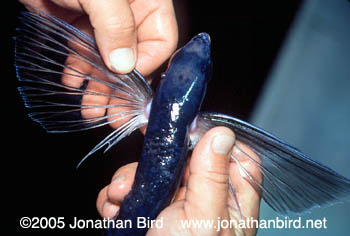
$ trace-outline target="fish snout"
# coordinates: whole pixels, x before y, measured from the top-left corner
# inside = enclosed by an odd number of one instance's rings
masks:
[[[208,33],[202,32],[203,33],[199,33],[196,37],[200,38],[202,40],[207,44],[210,45],[211,41],[210,35]]]
[[[204,59],[208,59],[210,58],[210,54],[211,48],[210,49],[211,40],[209,34],[205,33],[200,33],[194,37],[188,45],[189,45],[189,51],[191,51],[193,50],[196,54]]]

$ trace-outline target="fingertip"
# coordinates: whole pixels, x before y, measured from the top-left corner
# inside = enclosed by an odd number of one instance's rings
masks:
[[[108,186],[106,186],[99,192],[96,202],[96,207],[98,211],[101,216],[103,215],[103,206],[105,202],[106,202],[108,197],[107,196],[107,192]]]
[[[218,130],[211,143],[211,146],[214,153],[227,156],[232,150],[233,146],[235,142],[235,137],[234,133],[230,130],[224,130],[218,129]]]
[[[208,216],[214,217],[222,213],[227,207],[228,190],[229,170],[229,154],[231,151],[235,141],[234,134],[230,129],[223,127],[218,127],[212,129],[205,134],[194,149],[191,159],[190,168],[190,174],[188,181],[186,196],[186,200],[190,203],[189,205],[195,208],[199,208],[203,211],[208,212]],[[205,196],[202,192],[206,192]],[[215,208],[211,207],[215,204]]]
[[[112,50],[109,54],[109,64],[112,69],[117,72],[123,74],[129,73],[135,68],[136,62],[136,54],[134,49],[130,48],[120,48]]]
[[[129,192],[131,189],[133,183],[137,165],[136,161],[135,163],[131,163],[120,168],[113,177],[111,183],[108,187],[107,192],[107,197],[110,202],[118,204],[122,202],[124,198]]]
[[[252,186],[253,183],[247,184],[246,178],[250,178],[247,173],[253,178],[254,178],[256,182],[262,184],[263,178],[260,167],[259,166],[262,162],[259,156],[252,150],[247,146],[241,143],[242,142],[237,142],[234,147],[232,153],[234,160],[232,160],[230,168],[230,173],[232,180],[232,182],[235,186],[237,192],[247,192],[247,191],[252,193],[256,192],[256,189],[260,189],[258,185]],[[255,193],[258,194],[260,193]]]
[[[257,154],[251,149],[247,146],[240,142],[236,142],[232,155],[234,156],[234,160],[230,164],[230,178],[234,187],[238,202],[241,207],[242,214],[246,217],[252,217],[255,219],[257,219],[259,215],[259,209],[261,197],[260,188],[255,182],[262,184],[263,178],[260,167],[257,163],[261,163],[261,160]],[[249,181],[252,177],[255,181]],[[253,227],[252,232],[255,232],[254,229]],[[249,176],[246,174],[249,173]]]
[[[97,45],[104,61],[107,67],[113,71],[124,74],[132,71],[136,64],[137,53],[136,49],[137,39],[136,26],[134,16],[128,0],[106,0],[104,1],[83,1],[83,7],[89,16],[90,22],[93,27]]]
[[[141,1],[135,1],[132,5],[133,9],[138,10],[145,9],[145,13],[149,13],[147,16],[143,15],[135,14],[135,18],[137,26],[137,37],[138,41],[137,48],[137,61],[136,68],[142,75],[147,76],[155,70],[170,57],[172,53],[176,50],[178,42],[178,28],[174,9],[173,5],[173,1],[165,0],[160,1],[151,1],[150,3]]]
[[[190,165],[190,171],[213,171],[213,168],[220,172],[228,169],[229,154],[232,150],[235,142],[235,136],[232,130],[228,128],[224,127],[215,127],[207,132],[202,138],[196,146],[193,152],[192,158],[191,158],[194,163]]]
[[[137,161],[126,165],[117,170],[112,178],[111,184],[104,187],[99,193],[96,202],[96,206],[99,213],[102,217],[114,217],[120,207],[120,204],[125,196],[130,190],[131,186],[133,182],[137,166]]]
[[[106,201],[103,206],[102,211],[102,217],[107,218],[111,218],[115,217],[118,212],[120,208],[120,206],[116,204],[112,203],[108,201]]]

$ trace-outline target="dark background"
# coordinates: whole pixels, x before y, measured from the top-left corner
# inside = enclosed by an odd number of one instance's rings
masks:
[[[2,46],[5,50],[2,79],[7,80],[2,88],[5,107],[2,112],[3,126],[5,130],[2,160],[3,177],[5,201],[7,217],[11,216],[17,232],[23,235],[49,235],[62,234],[64,230],[24,230],[19,228],[19,219],[24,216],[35,217],[65,217],[66,224],[75,217],[87,219],[98,219],[98,215],[95,206],[96,197],[100,189],[108,183],[114,171],[122,165],[137,160],[142,148],[142,134],[135,132],[105,154],[101,152],[96,153],[77,170],[75,168],[80,159],[100,141],[112,129],[106,128],[70,134],[47,134],[42,128],[27,117],[28,111],[24,107],[17,90],[18,85],[13,64],[14,51],[12,38],[19,23],[17,19],[18,13],[25,8],[15,1],[10,2],[11,13],[2,20],[4,23],[3,34],[8,41]],[[245,1],[245,3],[221,4],[212,1],[180,0],[175,2],[180,34],[179,47],[199,32],[208,32],[212,39],[212,53],[214,65],[213,76],[202,110],[221,112],[247,120],[260,92],[265,79],[272,65],[301,1]],[[99,231],[76,230],[68,232],[76,235],[98,235]],[[158,77],[164,66],[152,76]]]

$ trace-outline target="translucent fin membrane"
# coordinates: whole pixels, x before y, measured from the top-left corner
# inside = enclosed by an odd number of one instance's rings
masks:
[[[106,144],[111,144],[128,134],[147,123],[147,119],[144,114],[146,104],[152,97],[152,89],[140,74],[135,70],[131,73],[122,75],[113,73],[107,69],[102,60],[94,40],[86,34],[66,23],[43,12],[39,12],[40,15],[28,12],[23,12],[20,18],[25,27],[17,29],[16,40],[15,63],[17,76],[21,83],[19,90],[27,107],[34,111],[28,115],[37,122],[49,132],[67,132],[85,130],[109,124],[116,129],[109,137],[113,142],[106,140],[95,151]]]
[[[205,133],[205,131],[216,126],[225,126],[230,128],[235,132],[237,140],[246,145],[256,153],[261,159],[261,163],[253,159],[250,155],[246,153],[236,144],[235,148],[242,152],[245,158],[260,169],[264,179],[263,184],[261,184],[241,165],[233,153],[231,157],[238,165],[245,180],[253,186],[257,192],[261,192],[264,200],[276,211],[282,214],[287,214],[291,212],[297,213],[301,213],[315,207],[325,206],[337,202],[343,201],[350,197],[350,180],[340,175],[334,171],[318,163],[285,142],[263,130],[241,120],[221,114],[213,113],[201,113],[197,118],[198,126],[200,130],[198,133]]]
[[[228,198],[232,198],[233,200],[233,207],[232,204],[228,204],[228,211],[230,216],[230,220],[236,220],[237,222],[244,221],[245,219],[242,214],[241,208],[239,203],[236,191],[232,183],[231,176],[229,179],[229,195],[232,195]],[[235,235],[240,236],[246,236],[245,232],[243,227],[235,227],[234,229],[235,231]]]

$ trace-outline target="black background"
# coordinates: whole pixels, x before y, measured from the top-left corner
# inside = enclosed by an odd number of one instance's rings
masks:
[[[25,8],[15,1],[10,1],[11,14],[2,17],[3,27],[3,36],[8,40],[2,44],[4,51],[3,57],[2,92],[3,100],[2,121],[4,133],[2,152],[3,193],[7,218],[11,218],[17,233],[24,235],[61,235],[65,230],[24,230],[19,228],[19,219],[24,216],[53,217],[62,216],[68,224],[75,217],[86,219],[98,219],[98,215],[95,206],[96,197],[100,189],[108,183],[115,170],[122,165],[137,160],[141,150],[143,137],[139,132],[135,132],[105,154],[101,152],[96,153],[77,170],[75,168],[80,159],[112,129],[106,128],[71,134],[47,134],[42,128],[27,117],[28,111],[24,106],[17,92],[18,85],[13,64],[14,51],[12,38],[19,23],[17,19],[18,13]],[[267,76],[301,1],[245,1],[241,3],[226,1],[218,1],[180,0],[175,2],[180,34],[179,46],[183,45],[194,35],[200,32],[209,32],[212,40],[212,53],[214,65],[213,75],[202,110],[221,112],[247,120],[258,97]],[[68,234],[79,235],[98,235],[100,231],[72,230]],[[152,75],[158,78],[160,73],[164,69],[164,65]]]

